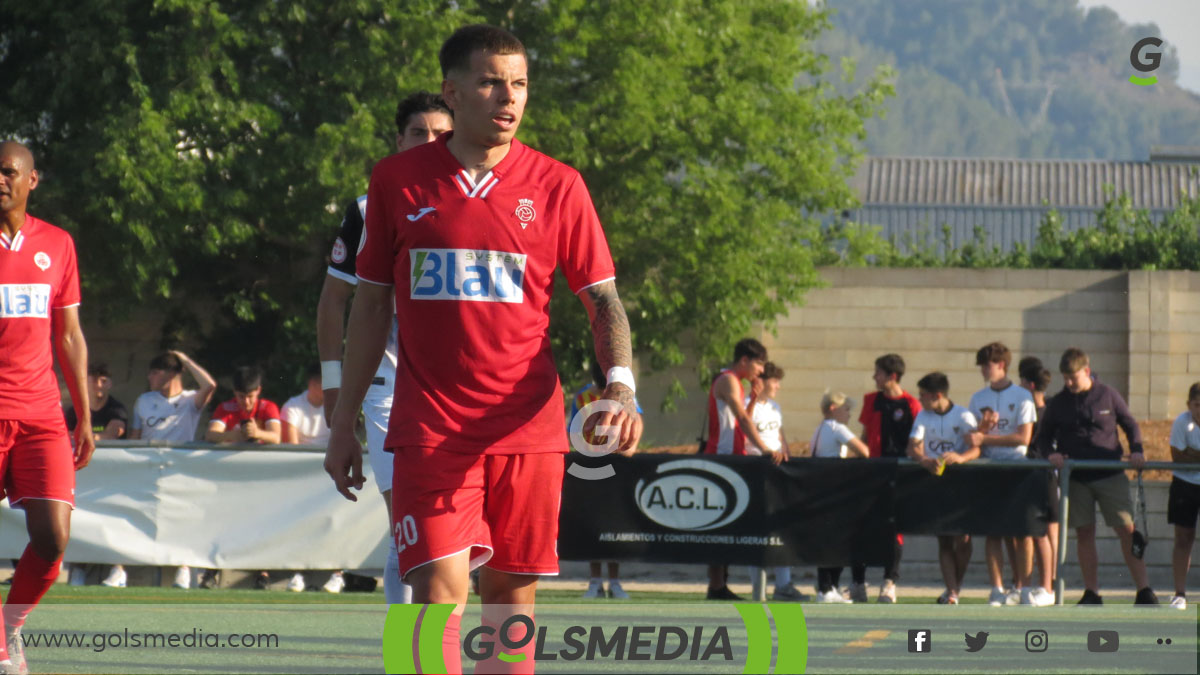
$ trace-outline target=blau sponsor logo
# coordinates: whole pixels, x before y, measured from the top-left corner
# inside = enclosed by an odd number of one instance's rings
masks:
[[[0,284],[0,318],[49,318],[49,309],[51,290],[50,284]]]
[[[496,251],[465,249],[410,249],[410,256],[412,280],[410,298],[416,300],[439,300],[520,303],[524,300],[523,287],[527,258],[525,254]]]

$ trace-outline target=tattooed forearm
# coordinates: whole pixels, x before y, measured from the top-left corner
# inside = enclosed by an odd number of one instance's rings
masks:
[[[615,282],[609,281],[588,288],[584,292],[595,343],[596,356],[600,364],[605,371],[615,366],[632,367],[632,351],[630,329],[627,316],[616,290]]]

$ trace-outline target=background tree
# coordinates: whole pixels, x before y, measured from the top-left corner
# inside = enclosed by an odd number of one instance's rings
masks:
[[[770,321],[816,280],[810,246],[822,240],[814,215],[851,205],[847,183],[864,136],[864,120],[878,111],[889,87],[878,77],[840,93],[828,82],[830,63],[813,49],[816,37],[829,27],[826,15],[801,0],[721,0],[700,4],[683,0],[556,1],[306,0],[183,1],[113,0],[64,10],[7,3],[0,10],[0,69],[14,77],[0,96],[0,133],[31,140],[47,179],[34,201],[35,212],[71,229],[78,239],[89,315],[118,317],[131,306],[151,307],[168,317],[162,340],[198,342],[202,359],[219,370],[253,359],[294,383],[313,352],[313,314],[324,258],[344,201],[364,191],[370,165],[389,151],[395,102],[406,92],[439,85],[435,50],[455,26],[477,20],[507,26],[526,41],[530,53],[531,98],[521,140],[578,168],[588,181],[618,266],[619,286],[634,328],[636,346],[654,368],[683,361],[680,335],[693,334],[705,367],[726,360],[728,348],[756,321]],[[582,372],[590,358],[590,335],[582,309],[560,282],[552,336],[563,373]]]

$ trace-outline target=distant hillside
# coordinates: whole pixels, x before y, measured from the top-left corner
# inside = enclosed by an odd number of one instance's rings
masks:
[[[895,68],[897,96],[889,101],[887,118],[869,122],[867,144],[870,154],[1145,160],[1151,145],[1200,145],[1200,97],[1176,86],[1179,62],[1170,44],[1165,45],[1162,65],[1155,73],[1160,83],[1143,88],[1127,82],[1133,71],[1128,60],[1130,48],[1141,37],[1161,34],[1155,25],[1126,25],[1108,8],[1083,9],[1070,0],[1012,0],[1001,3],[952,0],[829,0],[836,28],[822,38],[821,50],[833,59],[854,58],[860,82],[883,63]]]

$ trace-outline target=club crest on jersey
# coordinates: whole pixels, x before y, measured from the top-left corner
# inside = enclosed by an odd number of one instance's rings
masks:
[[[519,206],[515,209],[515,214],[520,221],[521,226],[523,230],[536,218],[536,212],[533,207],[533,200],[529,199],[519,199]]]
[[[335,241],[331,251],[331,260],[335,263],[341,263],[345,261],[347,256],[347,249],[342,238],[338,236]]]
[[[528,255],[508,252],[468,249],[410,249],[411,279],[410,298],[416,300],[440,300],[484,302],[523,303],[523,283]]]
[[[49,308],[51,292],[51,286],[47,284],[0,284],[0,318],[49,318]]]
[[[34,255],[34,264],[43,271],[46,271],[51,265],[51,258],[44,252],[39,251]]]

